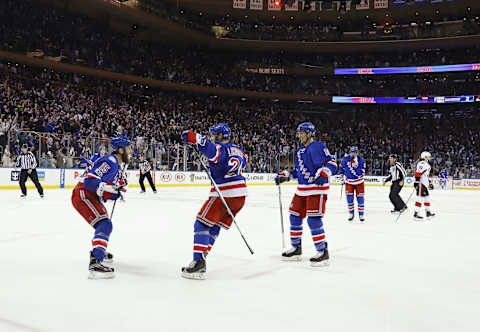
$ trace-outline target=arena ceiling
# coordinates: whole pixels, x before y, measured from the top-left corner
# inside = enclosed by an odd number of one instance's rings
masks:
[[[480,15],[480,0],[463,0],[438,4],[427,4],[419,6],[392,7],[390,0],[389,9],[354,10],[341,14],[334,10],[326,11],[318,11],[307,13],[301,11],[297,12],[272,12],[267,10],[259,11],[237,9],[233,9],[233,0],[153,0],[160,2],[168,3],[181,9],[197,11],[198,13],[216,15],[230,15],[243,18],[247,20],[260,19],[271,20],[273,15],[278,21],[291,21],[293,16],[295,21],[321,20],[324,22],[334,22],[340,19],[345,20],[359,21],[364,20],[367,15],[370,22],[375,21],[380,24],[384,23],[385,21],[425,19],[431,20],[440,19],[446,15],[450,15],[460,17],[469,13],[476,15]]]

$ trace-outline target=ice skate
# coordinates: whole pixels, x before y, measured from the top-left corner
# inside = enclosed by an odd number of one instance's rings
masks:
[[[329,255],[328,250],[326,247],[325,250],[321,252],[319,252],[314,256],[311,259],[310,257],[311,266],[313,267],[317,267],[328,266],[329,264]]]
[[[92,252],[90,252],[89,276],[87,277],[90,279],[109,279],[114,278],[114,268],[109,267],[105,266],[94,256]]]
[[[426,214],[426,218],[429,220],[433,218],[436,214],[429,211],[427,211]]]
[[[290,249],[282,253],[282,260],[285,261],[301,261],[302,257],[301,258],[302,253],[302,249],[301,246],[297,246],[299,247],[293,247]]]
[[[416,212],[415,212],[413,217],[415,221],[419,221],[419,222],[423,221],[423,217],[421,216]]]
[[[348,222],[353,222],[354,216],[354,214],[350,214],[349,219],[348,217]]]
[[[113,258],[114,258],[113,254],[112,254],[109,252],[105,252],[105,254],[103,262],[109,264],[113,263]]]
[[[198,260],[194,260],[186,267],[182,267],[182,277],[184,278],[191,279],[202,280],[206,279],[206,262],[203,258]]]

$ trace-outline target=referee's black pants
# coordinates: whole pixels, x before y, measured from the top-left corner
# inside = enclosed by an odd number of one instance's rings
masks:
[[[389,199],[394,206],[395,211],[399,211],[405,207],[406,207],[406,205],[402,199],[399,194],[403,187],[404,186],[400,185],[400,181],[394,181],[391,186],[390,189]]]
[[[27,189],[25,183],[29,177],[35,185],[39,194],[43,196],[43,189],[38,179],[37,170],[33,169],[30,174],[29,174],[27,169],[22,169],[20,175],[19,183],[21,188],[22,194],[26,195],[27,193]]]
[[[156,193],[156,189],[152,178],[150,170],[149,172],[148,172],[144,174],[140,173],[140,178],[139,180],[142,192],[144,192],[145,191],[144,180],[146,177],[154,193],[155,191]]]

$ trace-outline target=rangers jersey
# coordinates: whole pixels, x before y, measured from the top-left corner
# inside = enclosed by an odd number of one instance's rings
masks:
[[[366,168],[365,164],[365,160],[360,156],[356,158],[350,155],[346,155],[343,159],[340,166],[339,174],[344,175],[346,179],[345,183],[356,185],[364,182],[364,177]]]
[[[417,165],[415,175],[416,180],[420,180],[418,181],[423,185],[428,188],[429,184],[429,176],[431,168],[430,164],[426,161],[425,160],[421,160]]]
[[[329,190],[329,182],[328,177],[337,172],[337,164],[334,157],[330,153],[327,147],[323,142],[314,141],[306,147],[302,145],[296,150],[295,163],[295,169],[292,176],[298,178],[298,185],[296,193],[299,196],[306,196],[322,194],[327,194]],[[315,180],[321,175],[325,175],[327,177],[327,181],[321,186],[315,184]]]
[[[80,178],[80,183],[83,183],[86,189],[97,193],[97,195],[105,199],[116,199],[116,196],[112,197],[112,193],[104,192],[102,189],[101,182],[110,185],[119,185],[124,182],[117,159],[113,154],[108,154],[99,158],[98,158],[91,168],[88,169],[85,175]]]
[[[247,166],[248,158],[242,148],[230,142],[226,143],[217,142],[213,143],[202,136],[198,144],[199,151],[209,159],[210,169],[210,173],[215,182],[222,193],[224,197],[234,197],[247,196],[247,188],[245,178],[242,174],[243,169]],[[212,186],[210,193],[210,197],[216,197],[219,195]]]

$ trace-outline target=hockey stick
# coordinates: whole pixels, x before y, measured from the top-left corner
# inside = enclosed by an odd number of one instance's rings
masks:
[[[197,156],[212,185],[219,196],[227,211],[231,217],[233,222],[234,223],[244,242],[252,255],[254,254],[254,253],[247,241],[236,222],[235,217],[229,207],[219,189],[216,183],[212,177],[207,166],[205,164],[201,158],[201,156],[200,152],[196,146],[195,145],[195,150],[194,150]]]
[[[340,200],[342,199],[343,195],[343,188],[345,183],[343,182],[342,181],[341,187]]]
[[[416,188],[414,188],[410,195],[405,203],[405,206],[407,206],[413,194],[416,190]],[[395,222],[396,224],[403,213],[399,213],[399,214],[396,219]]]
[[[282,248],[285,249],[285,234],[284,225],[283,212],[283,208],[281,196],[281,189],[280,184],[277,185],[278,189],[278,193],[280,210],[280,221],[281,225],[282,243]]]
[[[110,220],[112,220],[114,211],[115,211],[115,207],[118,200],[118,199],[122,198],[122,196],[120,192],[120,197],[114,201],[114,202],[111,213],[110,214]],[[121,174],[122,178],[123,178],[125,170],[126,170],[126,164],[123,164],[122,167]]]

